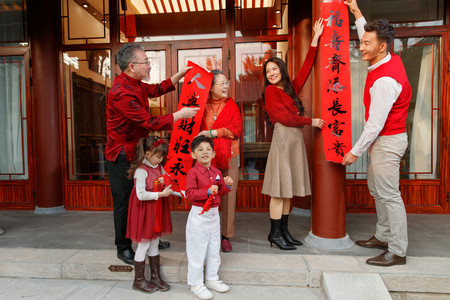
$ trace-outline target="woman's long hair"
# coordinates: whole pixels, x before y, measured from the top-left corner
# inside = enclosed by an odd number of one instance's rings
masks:
[[[142,164],[145,158],[145,155],[147,151],[151,150],[151,154],[160,154],[165,157],[167,156],[168,152],[168,148],[167,143],[163,142],[154,147],[152,146],[158,141],[163,140],[157,136],[148,136],[150,137],[140,139],[135,147],[135,155],[130,167],[127,172],[128,174],[127,178],[129,179],[133,178],[134,173],[137,168]]]
[[[264,85],[263,92],[264,117],[269,124],[271,124],[268,118],[267,114],[265,110],[265,89],[271,84],[268,80],[266,72],[267,63],[271,62],[275,63],[279,68],[282,79],[281,80],[284,92],[293,99],[293,103],[297,108],[299,112],[300,116],[304,116],[305,110],[301,101],[295,91],[292,83],[290,79],[287,67],[284,61],[277,57],[273,57],[266,60],[263,66]]]

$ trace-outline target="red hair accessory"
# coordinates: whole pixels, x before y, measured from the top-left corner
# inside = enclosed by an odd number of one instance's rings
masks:
[[[154,148],[162,144],[166,144],[165,143],[164,139],[160,138],[160,139],[153,143],[153,144],[148,151],[149,151]]]

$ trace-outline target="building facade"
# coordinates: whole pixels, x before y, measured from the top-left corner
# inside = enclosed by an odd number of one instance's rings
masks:
[[[123,43],[132,42],[142,43],[152,64],[151,82],[159,82],[175,73],[190,60],[208,69],[222,69],[230,81],[230,95],[239,105],[244,122],[244,131],[240,141],[240,178],[238,184],[237,211],[267,211],[269,198],[260,194],[273,129],[264,122],[262,96],[262,65],[267,57],[275,55],[286,61],[292,78],[299,71],[311,41],[311,22],[318,17],[321,0],[302,1],[284,0],[70,0],[51,1],[0,0],[0,209],[25,209],[63,207],[68,210],[111,210],[112,202],[103,156],[106,141],[105,106],[108,92],[114,77],[121,73],[114,56]],[[368,20],[386,18],[396,26],[396,38],[391,51],[400,55],[405,65],[413,91],[407,122],[409,146],[401,164],[401,191],[409,213],[449,213],[450,172],[449,153],[450,57],[449,6],[445,0],[381,1],[359,0],[359,5]],[[345,170],[345,199],[347,212],[375,212],[373,200],[366,187],[367,155]],[[356,32],[351,27],[352,113],[352,129],[354,143],[359,136],[364,124],[364,110],[362,100],[367,63],[361,61]],[[182,83],[176,91],[159,98],[149,100],[154,116],[175,112]],[[308,116],[313,116],[313,103],[320,95],[315,73],[308,81],[301,95]],[[311,173],[314,173],[314,153],[322,150],[314,147],[312,129],[305,126],[304,131]],[[296,207],[310,208],[313,197],[295,198]],[[184,204],[177,199],[171,199],[172,210],[184,210]],[[318,185],[325,189],[334,182],[325,181]],[[169,139],[170,132],[154,132]]]

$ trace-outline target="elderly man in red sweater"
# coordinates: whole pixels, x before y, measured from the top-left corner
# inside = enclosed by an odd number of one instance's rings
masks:
[[[355,16],[358,35],[361,41],[360,48],[362,55],[362,60],[369,62],[368,73],[365,86],[364,95],[365,115],[366,123],[359,139],[350,151],[344,156],[342,164],[347,166],[355,163],[362,153],[369,149],[370,162],[367,175],[368,188],[375,201],[378,219],[375,235],[366,241],[356,241],[357,245],[368,248],[379,248],[385,250],[381,255],[367,259],[366,264],[381,266],[389,266],[406,263],[406,252],[408,244],[406,211],[399,189],[399,183],[400,161],[405,152],[408,145],[408,140],[406,132],[406,120],[412,92],[404,66],[399,56],[388,53],[395,34],[393,27],[387,20],[378,20],[367,23],[358,7],[356,0],[348,0],[344,2]]]
[[[130,43],[122,46],[117,53],[117,61],[122,73],[115,78],[108,97],[107,108],[107,143],[105,151],[106,164],[112,193],[114,210],[115,244],[117,248],[117,257],[128,264],[133,264],[134,252],[131,246],[131,240],[125,237],[126,231],[129,197],[133,187],[133,180],[127,179],[127,171],[134,156],[134,148],[140,138],[148,136],[150,131],[164,130],[171,129],[174,122],[180,119],[188,119],[193,117],[200,108],[183,108],[175,113],[163,116],[151,116],[148,98],[158,97],[175,89],[174,85],[182,78],[191,67],[185,67],[179,72],[158,84],[148,84],[141,81],[150,79],[150,62],[142,45],[135,43]]]

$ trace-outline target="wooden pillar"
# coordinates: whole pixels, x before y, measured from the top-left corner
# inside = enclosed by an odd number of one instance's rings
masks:
[[[308,52],[312,37],[311,14],[312,10],[312,6],[311,2],[296,1],[292,1],[289,5],[291,14],[293,35],[293,70],[291,79],[295,78],[295,77],[301,68]],[[299,96],[305,108],[305,117],[312,117],[312,105],[313,101],[312,90],[312,76],[310,76],[305,83]],[[302,130],[304,138],[307,153],[309,170],[312,170],[313,145],[312,144],[312,132],[310,126],[305,126]],[[292,202],[294,207],[305,209],[311,209],[311,196],[307,196],[305,197],[294,197]]]
[[[344,249],[349,248],[354,245],[346,233],[345,220],[345,167],[339,164],[326,161],[323,149],[323,139],[321,130],[313,127],[313,178],[312,193],[313,197],[312,204],[312,230],[309,235],[305,238],[306,242],[318,248],[333,249]],[[321,117],[320,69],[319,66],[321,52],[319,50],[314,67],[313,92],[313,117]],[[313,23],[320,17],[320,4],[324,1],[320,0],[313,0]]]
[[[51,0],[42,0],[38,1],[28,1],[29,20],[32,67],[32,107],[34,150],[36,201],[36,208],[48,208],[61,207],[63,203],[63,184],[62,141],[63,133],[61,121],[61,103],[59,99],[58,53],[59,45],[59,21],[58,6]]]

